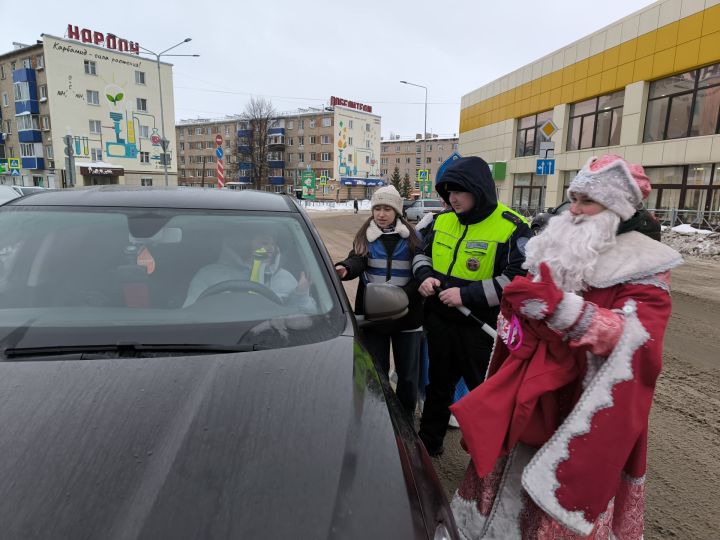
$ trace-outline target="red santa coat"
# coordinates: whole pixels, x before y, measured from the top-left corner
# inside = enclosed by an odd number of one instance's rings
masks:
[[[561,330],[549,328],[545,321],[522,319],[523,345],[512,354],[500,339],[495,346],[486,382],[452,407],[473,461],[452,503],[459,529],[468,538],[611,538],[641,539],[643,528],[644,478],[646,469],[647,425],[655,384],[661,368],[662,341],[671,310],[667,270],[683,262],[676,251],[636,233],[619,235],[617,247],[599,262],[589,289],[580,296],[566,294],[552,319]],[[507,328],[501,319],[498,330],[501,337]]]

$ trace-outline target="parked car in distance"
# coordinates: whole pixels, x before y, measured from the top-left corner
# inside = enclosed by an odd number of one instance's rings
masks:
[[[435,213],[440,213],[443,209],[443,205],[441,199],[416,199],[405,211],[405,216],[408,221],[419,221],[425,214],[430,212]]]
[[[639,210],[638,217],[640,221],[635,230],[644,234],[657,241],[661,241],[661,227],[660,223],[651,212],[644,208]],[[531,223],[531,230],[535,236],[540,233],[547,225],[551,218],[564,212],[569,211],[571,202],[567,200],[558,206],[553,208],[549,208],[547,212],[537,214],[533,219]],[[620,230],[623,231],[623,225],[621,224]]]
[[[403,208],[402,213],[403,217],[406,217],[406,212],[407,208],[411,206],[415,201],[415,199],[403,199]]]
[[[13,186],[0,185],[0,204],[2,204],[13,199],[14,199],[19,197],[23,195],[17,191]]]
[[[249,538],[394,538],[458,539],[453,516],[430,459],[384,375],[362,345],[362,328],[407,313],[407,295],[398,287],[384,283],[367,285],[364,317],[355,316],[329,256],[311,220],[293,198],[259,191],[148,188],[101,186],[51,191],[18,198],[0,207],[0,381],[2,440],[0,522],[4,538],[120,538],[143,539]]]

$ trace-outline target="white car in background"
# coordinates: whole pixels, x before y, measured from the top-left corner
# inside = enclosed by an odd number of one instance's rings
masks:
[[[443,209],[442,201],[439,199],[418,199],[405,210],[405,216],[408,221],[419,221],[427,213],[440,213]]]

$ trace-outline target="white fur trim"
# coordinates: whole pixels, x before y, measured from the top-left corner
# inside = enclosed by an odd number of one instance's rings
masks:
[[[410,233],[409,230],[398,218],[395,223],[393,232],[384,233],[377,225],[374,220],[371,220],[367,230],[366,231],[366,237],[369,243],[378,239],[382,234],[398,234],[400,237],[405,239],[409,237]]]
[[[520,312],[527,317],[532,319],[539,320],[543,319],[547,315],[549,307],[547,303],[542,299],[528,299],[523,301],[520,307]]]
[[[630,219],[642,201],[642,194],[628,166],[621,160],[613,161],[595,171],[590,170],[590,166],[598,158],[592,157],[571,182],[568,191],[568,196],[572,193],[584,194],[618,215],[624,220]]]
[[[421,231],[427,227],[427,226],[433,222],[436,215],[431,212],[427,212],[429,213],[424,214],[422,218],[415,226],[416,231]]]
[[[601,288],[606,288],[614,285],[644,278],[666,271],[683,264],[683,259],[677,251],[636,231],[632,231],[617,236],[617,244],[599,256],[593,275],[586,279],[588,287]]]
[[[569,443],[573,438],[584,435],[590,431],[593,416],[599,411],[613,406],[612,388],[617,384],[633,378],[632,359],[635,351],[651,337],[637,317],[635,300],[628,300],[624,306],[625,322],[623,332],[617,345],[611,354],[599,369],[597,375],[590,381],[573,410],[547,443],[539,450],[525,469],[522,478],[523,487],[539,507],[549,515],[578,534],[589,535],[592,531],[593,523],[586,520],[582,511],[572,511],[563,507],[557,499],[556,491],[560,485],[556,473],[558,465],[569,457]]]
[[[571,292],[564,292],[563,299],[557,307],[554,313],[547,323],[550,328],[560,331],[565,330],[574,324],[580,316],[584,303],[584,299],[580,296]]]

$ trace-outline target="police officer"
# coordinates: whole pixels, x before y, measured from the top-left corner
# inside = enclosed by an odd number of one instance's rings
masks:
[[[430,358],[429,381],[419,434],[430,456],[441,456],[450,413],[449,409],[458,380],[463,376],[470,391],[484,380],[493,344],[492,339],[480,329],[479,324],[463,314],[456,308],[465,306],[478,318],[495,327],[503,288],[517,275],[523,275],[524,248],[531,235],[527,222],[523,217],[497,201],[496,189],[488,164],[480,157],[466,157],[453,162],[436,184],[436,190],[453,211],[438,215],[430,232],[413,260],[413,273],[420,285],[419,291],[426,299],[424,325],[427,336]]]

